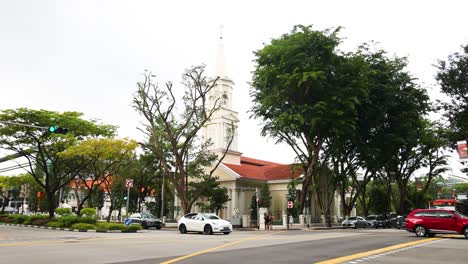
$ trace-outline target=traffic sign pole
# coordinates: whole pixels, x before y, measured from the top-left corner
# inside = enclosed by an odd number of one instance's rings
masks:
[[[126,209],[126,218],[128,218],[129,204],[130,187],[128,187],[127,190],[127,194]]]

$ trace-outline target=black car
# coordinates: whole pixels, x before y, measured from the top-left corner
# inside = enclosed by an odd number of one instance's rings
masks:
[[[402,216],[398,215],[390,220],[390,226],[393,228],[402,229],[400,228],[405,228],[406,224],[405,222],[406,218],[406,215]]]
[[[159,230],[160,229],[166,225],[159,219],[155,218],[151,213],[145,212],[141,212],[143,213],[136,213],[132,214],[129,218],[131,219],[132,224],[141,224],[141,225],[143,229],[147,229],[151,227],[154,227]]]

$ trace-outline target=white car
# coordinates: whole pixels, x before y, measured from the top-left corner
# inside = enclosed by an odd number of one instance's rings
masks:
[[[232,232],[232,224],[228,221],[224,220],[220,218],[216,215],[211,213],[189,213],[180,218],[178,222],[178,227],[179,231],[183,234],[189,232],[203,232],[204,234],[221,233],[228,234]]]

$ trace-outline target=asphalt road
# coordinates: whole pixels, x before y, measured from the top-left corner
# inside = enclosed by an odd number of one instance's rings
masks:
[[[393,229],[330,230],[324,231],[295,230],[289,231],[236,231],[229,235],[220,235],[180,234],[173,229],[153,230],[143,233],[126,234],[122,233],[87,233],[6,226],[0,225],[0,263],[65,263],[69,264],[80,263],[124,263],[128,264],[159,263],[272,263],[363,263],[466,263],[468,258],[468,239],[460,238],[462,236],[431,239],[421,239],[406,231]]]

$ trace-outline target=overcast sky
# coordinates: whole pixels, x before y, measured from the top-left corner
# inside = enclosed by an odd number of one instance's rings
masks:
[[[100,119],[103,123],[119,125],[119,136],[143,140],[136,128],[140,119],[131,104],[137,81],[141,80],[143,71],[147,68],[157,75],[159,82],[172,81],[178,85],[183,70],[193,65],[207,64],[208,72],[214,67],[220,23],[224,26],[223,32],[228,75],[235,83],[234,107],[240,114],[239,149],[245,156],[284,163],[292,163],[294,155],[287,146],[274,145],[274,140],[260,137],[259,121],[250,119],[248,111],[252,105],[249,95],[249,83],[253,66],[253,51],[259,49],[270,40],[290,31],[295,24],[313,25],[319,30],[342,25],[341,37],[345,38],[342,49],[349,50],[363,42],[378,41],[380,47],[397,56],[407,56],[410,62],[409,69],[422,85],[428,88],[433,97],[437,96],[437,87],[434,81],[435,69],[432,65],[449,54],[460,50],[460,45],[468,43],[468,1],[329,1],[253,1],[202,1],[136,1],[96,0],[84,1],[0,0],[0,109],[23,107],[59,111],[79,111],[84,113],[86,118]]]

